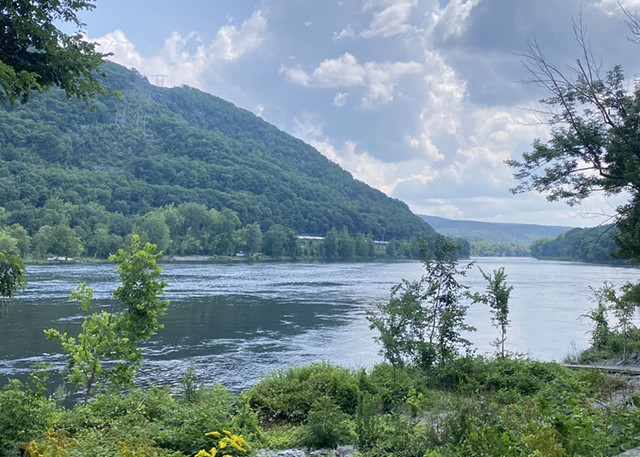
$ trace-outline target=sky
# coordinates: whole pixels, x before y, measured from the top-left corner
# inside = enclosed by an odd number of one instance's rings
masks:
[[[146,75],[151,83],[165,86],[188,85],[228,100],[308,143],[358,179],[408,204],[414,212],[456,219],[589,227],[607,220],[625,199],[595,195],[577,208],[550,202],[536,193],[513,195],[508,190],[518,185],[505,161],[530,150],[534,138],[548,138],[548,128],[535,112],[546,93],[527,82],[528,76],[522,64],[528,41],[535,37],[546,57],[560,68],[568,68],[580,55],[571,24],[581,17],[594,53],[605,69],[621,63],[631,84],[640,71],[639,47],[628,40],[628,30],[619,3],[631,11],[640,10],[639,0],[182,0],[97,0],[95,9],[82,15],[88,38],[100,44],[100,51],[113,53],[109,59]]]

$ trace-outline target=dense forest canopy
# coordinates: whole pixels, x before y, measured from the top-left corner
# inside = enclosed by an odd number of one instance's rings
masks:
[[[555,238],[540,238],[531,244],[531,255],[537,258],[556,259],[578,261],[594,263],[625,263],[622,259],[615,256],[617,249],[615,239],[619,233],[615,225],[609,224],[590,228],[576,228],[561,234]]]
[[[359,181],[307,144],[279,130],[258,117],[223,100],[188,87],[169,88],[155,87],[135,71],[108,62],[104,67],[106,91],[120,93],[121,97],[96,97],[93,112],[80,102],[69,101],[61,89],[33,96],[28,104],[20,106],[4,106],[0,111],[0,204],[5,210],[0,221],[5,228],[18,224],[33,237],[42,226],[66,225],[85,231],[105,230],[110,235],[125,236],[135,219],[165,208],[191,203],[219,212],[225,209],[234,212],[238,220],[230,222],[237,228],[256,223],[264,233],[277,224],[299,234],[326,234],[333,228],[353,234],[370,234],[375,240],[406,239],[416,236],[434,237],[435,232],[403,203],[391,198]]]

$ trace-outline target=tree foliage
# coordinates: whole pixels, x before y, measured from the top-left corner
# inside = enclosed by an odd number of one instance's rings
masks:
[[[367,315],[371,328],[377,330],[379,335],[374,338],[381,344],[381,353],[395,368],[408,360],[424,368],[429,368],[437,364],[443,365],[456,357],[461,349],[471,344],[462,334],[475,329],[464,322],[468,306],[463,302],[465,287],[458,279],[465,274],[472,264],[460,265],[456,257],[457,246],[443,237],[437,237],[433,246],[422,245],[424,274],[419,280],[412,281],[404,280],[392,288],[390,301],[379,305]]]
[[[501,267],[492,273],[487,274],[480,267],[479,269],[483,277],[487,283],[486,289],[484,294],[477,293],[469,294],[474,303],[482,303],[489,306],[492,314],[492,323],[499,331],[499,337],[493,343],[497,350],[499,355],[504,358],[506,354],[505,347],[507,328],[509,324],[509,298],[514,286],[507,286],[504,267]]]
[[[87,42],[82,33],[84,25],[77,15],[81,11],[94,9],[94,0],[63,0],[57,1],[35,0],[5,0],[0,3],[0,33],[2,37],[0,41],[0,103],[7,101],[12,104],[18,101],[24,103],[28,101],[33,90],[42,92],[55,85],[63,89],[68,97],[73,97],[85,101],[92,99],[96,93],[105,93],[97,78],[99,74],[98,68],[104,56],[96,50],[96,44]],[[65,24],[75,28],[75,32],[69,35],[58,28]]]
[[[160,255],[155,253],[156,246],[148,243],[141,247],[139,236],[135,235],[131,243],[131,252],[120,250],[109,259],[118,264],[118,272],[120,276],[120,286],[113,292],[117,311],[109,312],[91,313],[85,317],[80,334],[76,337],[71,337],[54,329],[45,330],[45,334],[50,339],[60,342],[67,358],[66,374],[70,382],[84,389],[85,402],[89,399],[96,386],[105,383],[117,387],[125,386],[131,384],[134,376],[142,361],[142,353],[140,343],[149,339],[162,327],[158,320],[165,312],[169,302],[159,299],[167,282],[157,280],[162,268],[157,265]],[[72,294],[71,298],[78,301],[83,311],[88,313],[93,296],[93,290],[85,284],[81,284]]]
[[[1,299],[0,310],[0,318],[3,315],[7,307],[8,300],[16,294],[18,290],[26,287],[27,282],[25,266],[20,256],[15,254],[0,251],[0,295]]]
[[[544,238],[536,240],[531,246],[531,256],[539,258],[579,261],[593,263],[622,263],[623,261],[615,256],[616,250],[615,238],[619,233],[618,227],[609,224],[591,228],[576,228],[561,234],[556,239]]]
[[[628,282],[619,288],[605,282],[603,286],[594,290],[594,300],[597,306],[584,315],[593,322],[594,327],[591,333],[591,347],[580,354],[578,360],[585,362],[596,360],[619,358],[626,363],[631,352],[637,353],[639,346],[638,330],[634,316],[640,304],[640,283],[634,283]],[[613,315],[613,319],[610,319],[609,315]]]
[[[620,232],[618,243],[621,255],[634,261],[640,261],[640,213],[637,208],[640,201],[640,94],[640,86],[636,85],[630,89],[621,67],[615,66],[605,73],[593,54],[582,21],[574,22],[574,30],[582,55],[567,69],[560,68],[547,59],[535,38],[530,42],[528,51],[524,58],[524,65],[530,76],[531,82],[544,88],[550,96],[540,101],[546,109],[547,121],[551,129],[549,140],[534,139],[531,151],[523,154],[522,159],[506,161],[515,169],[514,177],[521,182],[512,191],[520,192],[533,190],[547,195],[548,200],[564,200],[571,205],[576,205],[595,192],[602,192],[606,195],[629,194],[628,203],[617,208],[615,219]]]

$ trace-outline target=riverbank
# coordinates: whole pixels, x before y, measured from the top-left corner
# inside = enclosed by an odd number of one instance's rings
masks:
[[[373,457],[392,455],[400,457],[469,457],[479,455],[562,457],[567,455],[612,456],[639,445],[640,412],[633,404],[633,397],[621,397],[630,385],[620,378],[590,371],[574,371],[556,364],[523,359],[493,359],[464,357],[426,371],[411,367],[394,367],[381,363],[368,370],[350,370],[323,362],[265,376],[257,385],[235,395],[220,386],[202,387],[192,373],[181,376],[181,386],[173,391],[165,388],[132,389],[124,393],[99,393],[88,403],[62,409],[33,384],[10,383],[0,388],[0,442],[14,447],[15,455],[101,455],[150,457],[203,456],[236,443],[232,456],[285,457],[356,456]]]

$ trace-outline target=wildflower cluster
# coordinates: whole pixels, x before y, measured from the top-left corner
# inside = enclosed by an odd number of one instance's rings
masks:
[[[251,448],[242,435],[235,435],[226,429],[221,432],[215,431],[205,433],[205,436],[218,439],[217,445],[212,447],[209,451],[205,450],[200,450],[194,457],[237,457],[247,455]]]

